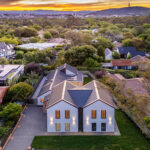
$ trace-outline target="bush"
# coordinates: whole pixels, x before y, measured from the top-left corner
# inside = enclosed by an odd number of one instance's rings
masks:
[[[22,51],[17,51],[16,54],[16,59],[22,59],[24,54],[24,52]]]
[[[116,59],[120,59],[120,54],[116,51],[115,50],[112,54],[113,58]]]
[[[144,121],[147,123],[145,124],[150,124],[150,116],[148,116],[144,118]]]
[[[24,82],[20,82],[10,87],[7,93],[6,98],[7,101],[25,101],[27,97],[31,94],[32,94],[33,90],[33,87],[30,85]]]
[[[87,58],[83,64],[84,66],[89,67],[98,67],[99,66],[98,62],[91,58]]]
[[[51,33],[47,32],[44,33],[44,38],[47,39],[51,39],[52,37]]]
[[[4,118],[5,118],[6,121],[16,121],[18,118],[22,110],[22,106],[20,104],[12,103],[8,103],[10,104],[6,105],[2,111],[1,113],[0,111],[0,116]]]

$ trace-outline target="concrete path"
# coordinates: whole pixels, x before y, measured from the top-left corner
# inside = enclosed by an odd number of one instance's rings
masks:
[[[15,132],[13,136],[12,141],[11,139],[5,149],[6,150],[27,150],[27,147],[30,146],[34,137],[34,136],[38,135],[42,135],[46,133],[46,114],[43,113],[41,107],[33,106],[29,105],[31,106],[28,106],[27,110],[24,111],[24,116],[22,120],[21,121],[20,125]]]

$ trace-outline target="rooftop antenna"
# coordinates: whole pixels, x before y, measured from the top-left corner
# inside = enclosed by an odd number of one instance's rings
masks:
[[[131,7],[131,3],[129,1],[128,6],[129,7]]]

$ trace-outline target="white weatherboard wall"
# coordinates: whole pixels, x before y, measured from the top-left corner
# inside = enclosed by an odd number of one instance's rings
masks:
[[[43,102],[42,104],[41,99],[45,100],[44,99],[47,95],[51,94],[51,91],[49,91],[47,92],[46,93],[42,95],[37,98],[37,105],[42,106],[43,106]]]
[[[83,109],[83,131],[86,132],[92,132],[92,125],[90,124],[95,123],[96,123],[96,131],[93,132],[101,132],[101,123],[106,123],[106,132],[114,132],[114,124],[115,120],[114,116],[115,116],[114,108],[100,101],[96,101],[96,102],[91,104],[91,105],[88,106]],[[97,110],[97,115],[96,119],[92,119],[91,115],[91,111],[93,110]],[[106,110],[106,119],[101,119],[101,110]],[[109,119],[111,117],[112,119],[109,123]],[[110,123],[111,121],[111,125]]]
[[[65,123],[70,123],[70,132],[78,132],[78,109],[75,107],[71,105],[64,101],[60,101],[60,102],[47,109],[47,132],[57,132],[55,128],[55,123],[60,123],[61,125],[61,131],[58,132],[66,132],[65,129]],[[65,119],[65,110],[70,110],[70,119]],[[60,110],[60,119],[56,119],[55,116],[55,112],[56,110]],[[74,122],[73,119],[73,118],[75,118]]]

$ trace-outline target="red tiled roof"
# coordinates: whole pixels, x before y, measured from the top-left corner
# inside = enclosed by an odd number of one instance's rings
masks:
[[[130,60],[112,60],[112,65],[115,66],[132,66],[132,61]]]
[[[4,103],[3,102],[3,99],[9,87],[7,86],[3,86],[5,87],[0,87],[0,104]]]

